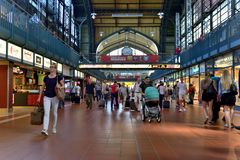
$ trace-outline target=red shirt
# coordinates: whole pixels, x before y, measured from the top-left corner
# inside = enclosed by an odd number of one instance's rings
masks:
[[[117,85],[115,84],[114,83],[111,87],[112,93],[116,93],[117,91]]]

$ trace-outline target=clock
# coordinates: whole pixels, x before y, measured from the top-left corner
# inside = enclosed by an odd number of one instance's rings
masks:
[[[124,47],[122,50],[122,55],[132,55],[133,50],[129,47]]]

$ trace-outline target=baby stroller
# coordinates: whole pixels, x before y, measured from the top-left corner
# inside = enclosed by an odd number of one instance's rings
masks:
[[[142,121],[145,121],[148,117],[148,122],[150,123],[153,118],[158,120],[157,121],[159,124],[161,121],[161,111],[159,105],[159,94],[158,90],[154,87],[147,87],[145,91],[145,94],[143,100],[142,109],[141,118],[142,116]]]

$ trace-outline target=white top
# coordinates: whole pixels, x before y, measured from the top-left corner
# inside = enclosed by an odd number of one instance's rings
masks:
[[[103,94],[107,94],[108,92],[107,90],[106,92],[107,86],[107,84],[103,83],[102,86],[102,92]]]
[[[179,89],[179,94],[186,94],[187,88],[186,83],[182,82],[184,83],[179,82],[177,86]]]
[[[160,86],[159,89],[159,93],[162,95],[166,94],[165,93],[165,86]]]
[[[134,86],[133,91],[136,93],[140,93],[141,91],[141,87],[140,89],[141,82],[136,82]]]
[[[76,93],[79,97],[80,95],[80,91],[81,87],[79,86],[75,86],[73,90],[76,91],[73,93]]]
[[[127,96],[127,88],[122,86],[121,88],[120,86],[120,92],[123,96]]]

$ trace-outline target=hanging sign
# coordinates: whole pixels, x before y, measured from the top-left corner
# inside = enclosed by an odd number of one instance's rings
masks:
[[[58,63],[57,66],[57,71],[61,73],[62,73],[62,68],[63,70],[62,64]]]
[[[6,57],[6,43],[7,45],[6,41],[5,41],[1,39],[0,40],[0,56],[2,57]]]
[[[48,58],[44,57],[44,67],[45,69],[49,69],[51,64],[50,62],[52,61]]]
[[[21,61],[22,58],[22,54],[21,49],[22,51],[21,47],[19,47],[13,44],[9,43],[8,44],[8,58],[13,60],[20,61]]]
[[[233,65],[233,56],[231,55],[227,55],[229,56],[220,57],[215,60],[215,62],[214,67],[217,68],[223,68],[228,67]]]
[[[43,64],[43,56],[39,55],[40,54],[35,54],[35,66],[42,68]]]
[[[23,50],[23,61],[24,63],[31,64],[32,66],[34,59],[33,61],[34,57],[34,53],[28,50],[24,49]]]

